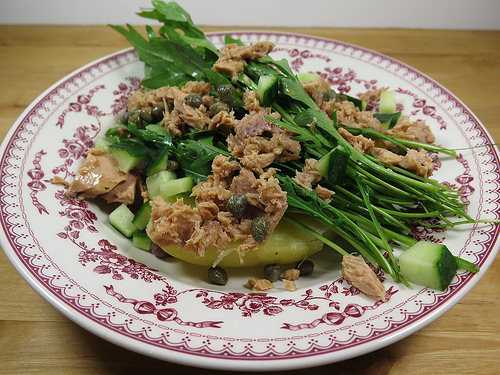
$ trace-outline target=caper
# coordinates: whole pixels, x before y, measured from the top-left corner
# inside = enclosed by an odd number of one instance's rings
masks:
[[[212,117],[216,115],[218,113],[222,111],[224,111],[229,112],[229,108],[227,104],[219,101],[216,102],[210,106],[209,111],[209,115]]]
[[[267,264],[269,265],[264,266],[264,277],[270,281],[273,282],[278,281],[280,278],[281,272],[281,268],[279,265],[275,264]]]
[[[296,268],[297,269],[300,271],[300,276],[307,276],[312,274],[314,269],[314,263],[310,260],[306,259],[302,261],[297,263]]]
[[[170,257],[171,257],[168,253],[163,250],[157,245],[153,243],[151,247],[151,251],[153,255],[154,255],[159,259],[166,259]]]
[[[323,93],[323,101],[329,101],[335,99],[336,94],[334,90],[330,89]]]
[[[151,108],[145,108],[141,110],[140,111],[140,116],[143,121],[144,124],[147,124],[152,122],[152,112]]]
[[[139,127],[141,127],[143,125],[143,121],[141,117],[140,113],[137,109],[136,111],[131,112],[128,117],[128,122],[136,125]]]
[[[252,222],[251,229],[251,233],[253,238],[258,242],[262,242],[265,238],[267,234],[269,225],[267,219],[263,216],[259,216],[255,218],[254,218]]]
[[[163,104],[160,104],[153,107],[151,113],[153,122],[159,122],[163,119],[164,115],[164,109],[165,109]]]
[[[179,166],[179,163],[176,161],[172,160],[168,160],[167,163],[167,169],[171,171],[177,170]]]
[[[203,101],[201,95],[197,94],[190,94],[185,97],[185,103],[190,106],[194,108],[199,108],[203,103]]]
[[[208,279],[211,284],[220,285],[226,285],[228,279],[226,271],[222,268],[218,266],[214,267],[210,267],[208,270]]]
[[[226,84],[224,85],[220,85],[217,89],[217,94],[221,101],[231,104],[234,98],[233,99],[234,93],[234,89],[232,85]]]
[[[247,207],[248,202],[246,196],[244,195],[239,194],[235,194],[230,197],[227,203],[226,207],[228,211],[232,213],[234,217],[239,218],[243,217],[244,214]]]

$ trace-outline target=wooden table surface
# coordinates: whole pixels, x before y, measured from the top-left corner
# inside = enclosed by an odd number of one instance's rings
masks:
[[[102,340],[87,332],[60,314],[32,290],[0,252],[0,374],[99,374],[150,373],[154,371],[204,374],[215,372],[169,364],[127,351]],[[389,373],[393,374],[438,373],[447,374],[472,373],[477,374],[500,373],[500,259],[497,259],[478,285],[458,304],[442,317],[414,335],[390,346],[365,356],[313,370],[320,374]],[[449,88],[475,112],[499,142],[500,134],[500,32],[412,30],[331,29],[294,29],[293,31],[342,40],[371,48],[401,60],[428,74]],[[126,42],[107,27],[24,27],[0,26],[0,135],[1,139],[19,114],[34,98],[55,81],[86,63],[127,46]],[[296,373],[306,373],[311,370],[303,370]]]

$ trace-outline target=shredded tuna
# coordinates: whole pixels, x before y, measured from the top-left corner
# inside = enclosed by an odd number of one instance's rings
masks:
[[[420,120],[414,122],[406,117],[402,117],[394,127],[386,132],[390,135],[400,138],[430,144],[435,142],[435,138],[430,128],[426,125],[424,121]]]
[[[255,187],[258,194],[258,200],[260,205],[264,207],[264,211],[268,220],[269,226],[269,234],[275,229],[288,207],[287,198],[287,194],[281,188],[278,180],[273,176],[264,177],[264,175],[261,175],[257,182]]]
[[[228,233],[219,221],[215,220],[204,222],[203,226],[197,226],[189,240],[185,244],[186,248],[194,250],[197,254],[201,255],[204,254],[205,250],[209,248],[214,247],[220,250],[225,248],[232,240]]]
[[[127,106],[129,111],[140,109],[151,108],[157,105],[163,104],[166,102],[171,105],[179,92],[186,94],[194,93],[202,95],[207,95],[210,90],[210,84],[205,82],[193,81],[188,82],[180,89],[176,87],[169,87],[167,86],[152,90],[145,91],[141,89],[134,92],[128,99]]]
[[[233,194],[238,194],[238,195],[251,193],[255,193],[255,187],[257,183],[257,179],[252,171],[246,169],[242,169],[238,175],[234,177],[231,183],[230,189]]]
[[[329,83],[325,80],[321,78],[317,78],[319,79],[302,84],[305,90],[314,100],[320,106],[324,101],[325,93],[328,93],[331,89]]]
[[[326,202],[330,202],[332,197],[334,194],[334,192],[320,185],[317,185],[314,190],[320,198],[326,201]]]
[[[217,129],[221,127],[223,127],[227,129],[234,129],[237,125],[237,121],[234,116],[234,112],[220,111],[210,120],[210,123],[208,127],[210,130]]]
[[[67,188],[70,186],[70,183],[68,182],[64,179],[59,176],[54,176],[50,181],[52,184],[57,185],[61,185]]]
[[[209,201],[202,201],[197,204],[198,210],[200,215],[203,220],[212,220],[219,217],[218,216],[219,212],[219,208],[216,203]],[[225,222],[225,224],[229,224],[231,220]]]
[[[183,131],[182,126],[184,124],[197,129],[205,129],[211,121],[206,112],[206,109],[203,105],[198,108],[194,108],[185,103],[185,99],[188,94],[179,90],[176,90],[174,96],[174,107],[172,111],[165,114],[164,123],[165,127],[174,135],[181,135]]]
[[[398,164],[403,168],[409,170],[422,177],[428,177],[432,174],[433,170],[433,161],[431,157],[423,150],[408,150],[407,154],[403,158]]]
[[[207,95],[209,94],[211,86],[209,83],[200,81],[189,81],[183,86],[182,91],[188,94],[192,94]]]
[[[249,46],[240,46],[233,44],[226,45],[222,50],[222,54],[213,66],[213,70],[219,72],[229,75],[232,78],[236,78],[239,73],[243,71],[247,60],[253,60],[265,56],[272,51],[274,45],[270,42],[264,41],[255,43]]]
[[[365,137],[361,135],[356,136],[350,133],[350,132],[343,128],[339,128],[338,133],[344,138],[356,149],[359,151],[363,152],[367,152],[371,150],[374,146],[375,145],[374,141]]]
[[[361,256],[345,255],[342,259],[342,274],[343,278],[366,295],[378,299],[385,299],[385,288],[371,268],[367,264]]]
[[[187,126],[199,129],[205,129],[210,123],[210,119],[206,112],[207,105],[203,105],[198,108],[193,108],[185,103],[185,97],[189,94],[198,94],[203,95],[203,103],[210,104],[210,96],[206,95],[210,92],[210,84],[205,82],[197,82],[193,81],[187,83],[180,89],[176,87],[164,87],[148,91],[138,90],[129,97],[127,106],[129,111],[141,109],[150,109],[157,105],[162,104],[166,109],[164,115],[163,123],[166,129],[173,135],[177,136],[182,135]]]
[[[383,163],[391,165],[397,165],[403,160],[403,156],[397,154],[383,148],[375,147],[370,150],[370,153]]]
[[[173,244],[184,246],[188,240],[192,237],[194,233],[200,226],[202,219],[196,209],[184,203],[181,198],[174,203],[167,203],[160,197],[155,197],[151,202],[152,207],[151,220],[151,224],[148,228],[148,234],[152,241],[162,247]]]
[[[345,100],[347,101],[330,101],[326,102],[322,105],[322,109],[330,116],[335,112],[339,123],[354,128],[372,128],[379,131],[383,131],[385,130],[378,120],[373,117],[373,112],[369,111],[360,111],[352,102]]]
[[[109,192],[116,186],[127,179],[127,174],[119,170],[117,161],[110,155],[98,149],[90,149],[86,158],[79,168],[75,178],[70,185],[68,191],[70,195],[80,194],[84,198],[94,198],[99,195]]]
[[[234,133],[227,138],[228,146],[233,155],[239,158],[242,165],[255,171],[262,173],[263,169],[275,161],[285,162],[298,159],[300,152],[300,143],[292,139],[290,135],[278,127],[266,121],[262,112],[247,114],[238,124]]]
[[[433,162],[431,157],[423,150],[408,150],[407,154],[403,156],[384,149],[376,147],[370,150],[370,153],[382,162],[386,164],[399,166],[422,177],[429,177],[433,171]]]
[[[256,94],[255,91],[247,90],[246,90],[243,96],[244,108],[249,112],[258,112],[262,110],[263,110],[258,99]]]
[[[132,174],[128,174],[127,179],[116,186],[112,190],[105,194],[101,196],[107,203],[123,203],[127,205],[134,203],[135,199],[135,195],[137,182],[138,178]]]
[[[212,163],[212,169],[213,175],[216,180],[224,180],[231,176],[235,174],[235,172],[239,171],[240,167],[238,162],[230,160],[227,156],[219,155],[215,157]]]
[[[318,183],[321,179],[321,176],[317,168],[318,161],[314,159],[306,159],[304,166],[303,171],[296,171],[296,175],[294,179],[298,184],[307,189],[312,189],[313,185]]]
[[[270,280],[264,279],[250,278],[245,285],[248,288],[255,291],[264,291],[269,290],[273,288],[273,284]]]
[[[227,201],[232,195],[231,191],[228,190],[226,185],[223,181],[219,181],[214,178],[214,176],[209,176],[207,180],[200,183],[193,187],[192,194],[196,199],[197,205],[201,202],[214,202],[219,208],[223,209],[226,205]]]
[[[297,269],[287,269],[281,276],[281,277],[283,280],[294,281],[299,279],[300,275],[300,271]]]
[[[288,280],[284,279],[286,280],[283,280],[283,285],[285,289],[292,292],[296,290],[298,290],[297,289],[296,285],[294,281]]]

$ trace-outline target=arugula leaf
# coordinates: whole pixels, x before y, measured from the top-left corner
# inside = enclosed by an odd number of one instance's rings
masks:
[[[163,17],[161,18],[167,21],[172,21],[184,23],[193,24],[191,17],[180,5],[173,1],[167,3],[161,0],[152,0],[153,6],[158,13]]]
[[[110,148],[122,149],[126,151],[133,156],[144,157],[148,154],[148,149],[143,143],[136,139],[121,138],[115,139],[117,138],[111,140]]]
[[[366,102],[362,100],[352,96],[345,94],[337,94],[338,100],[346,100],[352,102],[360,111],[364,111],[366,108]]]
[[[388,129],[392,128],[396,125],[398,121],[401,116],[401,112],[397,112],[393,113],[375,113],[372,115],[382,123],[382,124],[386,124]]]
[[[235,44],[239,46],[244,46],[244,44],[240,39],[234,38],[231,35],[227,34],[226,34],[224,38],[224,44],[226,45],[231,44]]]
[[[258,61],[265,64],[271,64],[275,66],[285,75],[289,77],[294,77],[293,71],[292,70],[288,62],[288,60],[284,59],[276,60],[269,56],[265,56],[263,57],[258,59],[257,61]]]
[[[192,177],[195,184],[196,184],[207,179],[212,172],[211,165],[214,158],[218,155],[224,152],[216,147],[199,141],[187,140],[178,144],[175,152],[177,160],[185,174]]]
[[[182,40],[184,43],[194,47],[201,47],[211,52],[212,58],[218,56],[218,50],[206,37],[202,30],[195,26],[190,16],[180,5],[175,2],[166,2],[159,0],[153,0],[152,2],[154,9],[141,12],[138,14],[143,17],[158,20],[164,24],[160,30],[160,34],[168,34],[169,39],[178,42]]]
[[[318,108],[316,104],[313,100],[307,93],[302,86],[296,79],[288,78],[280,78],[280,85],[281,93],[286,96],[297,101],[302,103],[308,107],[313,108]]]
[[[151,39],[158,36],[156,34],[155,32],[151,26],[150,25],[146,25],[146,27],[145,27],[148,38]]]
[[[214,71],[210,69],[207,68],[202,70],[208,82],[214,87],[218,87],[224,85],[230,85],[231,81],[224,75],[220,73]]]
[[[129,123],[127,127],[128,130],[131,134],[136,136],[140,140],[144,142],[148,143],[158,144],[170,147],[171,149],[173,146],[172,138],[169,133],[161,134],[159,132],[148,129],[139,129],[134,123]]]

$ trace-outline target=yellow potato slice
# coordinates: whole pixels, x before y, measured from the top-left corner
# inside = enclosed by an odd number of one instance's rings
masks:
[[[223,258],[218,265],[228,268],[246,267],[269,264],[285,264],[297,262],[318,252],[323,248],[323,244],[309,233],[297,226],[285,220],[283,220],[266,240],[256,248],[248,252],[243,259],[243,263],[241,263],[238,253],[234,250],[238,247],[239,243],[235,242],[229,245],[225,252],[229,254]],[[207,266],[211,266],[219,254],[217,249],[211,248],[206,251],[204,256],[198,256],[194,252],[177,245],[168,245],[162,249],[172,256],[178,259],[191,264]],[[313,225],[320,231],[324,232],[324,228],[314,223],[307,219],[309,225]]]

